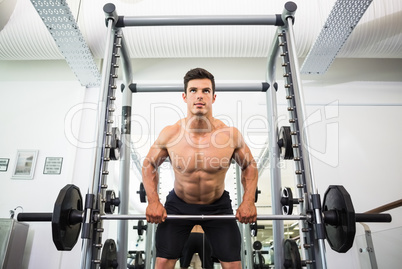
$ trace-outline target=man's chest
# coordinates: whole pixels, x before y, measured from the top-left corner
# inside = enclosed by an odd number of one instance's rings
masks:
[[[196,170],[203,170],[207,171],[212,170],[226,168],[230,166],[232,155],[233,157],[234,149],[229,140],[218,137],[215,140],[210,137],[203,137],[199,139],[186,139],[184,136],[183,139],[179,140],[168,148],[170,159],[172,164],[176,169],[189,171]]]

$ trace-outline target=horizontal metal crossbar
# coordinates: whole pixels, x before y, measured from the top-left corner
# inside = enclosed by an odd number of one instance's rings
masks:
[[[259,15],[239,16],[233,15],[235,16],[151,16],[153,17],[147,16],[138,17],[128,16],[124,16],[120,17],[116,25],[117,27],[140,26],[181,26],[212,25],[269,25],[280,26],[284,25],[281,15]]]
[[[264,92],[268,90],[270,85],[266,82],[255,83],[216,83],[215,90],[218,92]],[[134,83],[129,85],[130,90],[134,93],[141,92],[183,92],[184,88],[183,84],[136,84]]]

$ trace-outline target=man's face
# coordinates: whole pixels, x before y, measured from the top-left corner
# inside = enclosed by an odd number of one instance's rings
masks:
[[[208,116],[209,113],[212,113],[212,105],[215,101],[217,95],[213,94],[212,85],[211,81],[208,79],[195,79],[189,81],[186,90],[186,94],[183,93],[183,100],[187,103],[188,113],[192,113],[193,115],[202,116]]]

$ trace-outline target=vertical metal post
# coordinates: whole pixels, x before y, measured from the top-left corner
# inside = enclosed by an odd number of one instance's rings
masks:
[[[298,59],[296,55],[296,48],[294,38],[293,25],[292,18],[288,18],[288,32],[286,32],[290,62],[292,72],[292,76],[294,93],[294,101],[295,101],[298,118],[298,122],[303,124],[300,128],[300,142],[302,146],[301,150],[303,159],[304,169],[303,173],[305,174],[307,192],[309,192],[313,195],[318,195],[318,191],[315,183],[310,155],[308,128],[305,124],[307,123],[306,118],[304,96],[300,77],[300,73]],[[327,268],[324,238],[318,238],[318,248],[315,247],[316,254],[315,257],[320,257],[320,260],[316,259],[316,268]],[[315,211],[315,224],[319,227],[323,225],[323,221],[320,207],[319,209],[313,206],[309,207]]]
[[[239,223],[239,227],[243,244],[242,245],[242,257],[246,258],[242,260],[242,268],[247,269],[245,268],[252,269],[253,269],[251,239],[250,226],[249,224]],[[235,172],[236,177],[237,199],[239,205],[242,202],[242,198],[244,193],[243,186],[242,188],[240,177],[241,177],[241,173],[239,165],[236,164],[236,174]]]
[[[265,143],[265,147],[261,153],[260,154],[258,158],[257,168],[258,172],[258,178],[262,177],[262,175],[265,170],[265,169],[269,162],[269,139],[267,139],[267,140]]]
[[[154,223],[147,223],[147,230],[145,248],[145,268],[148,268],[153,269],[155,262],[155,256],[156,252],[155,245],[155,238],[156,224]]]
[[[280,152],[278,144],[277,107],[276,90],[277,86],[275,76],[275,65],[279,49],[278,42],[278,37],[276,34],[270,49],[268,64],[267,81],[271,86],[267,91],[266,94],[267,114],[269,130],[268,137],[269,135],[269,145],[270,149],[269,154],[270,167],[271,185],[272,209],[272,213],[276,215],[282,215],[282,208],[280,203],[281,185],[280,156]],[[274,249],[274,260],[275,268],[282,268],[282,262],[284,258],[282,243],[284,239],[284,229],[283,220],[273,220],[273,235],[274,241],[273,245]]]
[[[92,193],[98,193],[101,188],[102,165],[104,152],[102,142],[103,144],[105,134],[104,132],[106,123],[105,118],[107,109],[106,105],[109,91],[110,77],[112,62],[114,36],[113,23],[109,20],[107,31],[107,36],[105,54],[103,63],[102,72],[101,92],[99,101],[98,106],[99,106],[98,111],[99,111],[98,118],[98,127],[97,125],[98,134],[96,152],[96,158],[94,170],[94,178],[92,186]]]
[[[119,214],[129,214],[129,197],[130,167],[131,145],[131,117],[132,93],[128,86],[132,83],[132,72],[129,54],[122,31],[119,31],[118,35],[122,37],[120,46],[124,84],[126,85],[122,89],[122,107],[121,138],[122,146],[121,144],[120,165],[120,183],[119,187],[120,193],[119,197],[121,202],[119,208]],[[120,268],[126,268],[128,249],[128,222],[121,220],[118,222],[117,233],[117,244],[118,248],[117,257]]]
[[[106,107],[109,89],[109,83],[111,68],[111,64],[112,60],[111,57],[113,49],[113,36],[114,38],[113,24],[109,21],[107,28],[107,36],[105,53],[102,71],[102,77],[98,107],[98,117],[97,128],[98,132],[97,136],[96,153],[92,185],[90,190],[92,194],[98,195],[102,186],[101,185],[102,169],[104,150],[103,144],[104,140],[104,132],[106,123],[105,121],[107,108]],[[87,269],[91,268],[93,256],[92,249],[93,240],[90,238],[83,238],[83,246],[81,258],[81,268],[85,268]],[[85,214],[86,217],[84,225],[92,222],[91,218],[92,214],[90,207]]]

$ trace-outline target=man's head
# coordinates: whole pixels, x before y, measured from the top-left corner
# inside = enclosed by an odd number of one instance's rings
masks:
[[[212,105],[215,101],[216,97],[215,93],[215,87],[214,76],[210,73],[204,69],[200,68],[196,68],[187,72],[184,78],[184,93],[182,93],[182,97],[185,103],[187,103],[188,114],[207,117],[212,116]]]
[[[188,83],[190,80],[197,79],[208,79],[211,81],[212,87],[212,93],[214,96],[215,92],[215,82],[214,77],[211,73],[206,70],[202,68],[195,68],[190,70],[189,70],[184,77],[184,93],[187,94]]]

